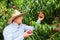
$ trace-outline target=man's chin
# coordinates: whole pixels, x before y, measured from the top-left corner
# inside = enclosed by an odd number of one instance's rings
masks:
[[[22,22],[20,23],[19,24],[19,25],[23,23]]]

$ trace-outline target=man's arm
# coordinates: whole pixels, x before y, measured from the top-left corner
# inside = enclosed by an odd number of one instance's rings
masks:
[[[28,30],[32,30],[33,32],[34,28],[33,26],[29,26],[25,25],[24,27],[26,27],[23,29]],[[38,19],[36,23],[36,24],[40,24],[41,22],[44,18],[45,17],[42,18],[38,17]]]
[[[41,22],[44,18],[45,17],[41,18],[39,16],[37,21],[36,24],[40,24]]]
[[[32,30],[32,32],[35,28],[33,26],[29,26],[24,24],[24,27],[25,31],[30,30]],[[40,24],[42,22],[39,20],[37,20],[36,24]]]
[[[33,26],[29,26],[24,24],[24,29],[25,31],[30,30],[32,30],[33,32],[34,28]]]

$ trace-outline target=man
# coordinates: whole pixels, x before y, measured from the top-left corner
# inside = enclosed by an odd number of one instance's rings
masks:
[[[32,33],[30,34],[27,33],[28,30],[32,30],[33,32],[34,28],[33,26],[30,26],[23,24],[22,23],[24,13],[20,13],[19,11],[15,9],[14,13],[13,13],[11,18],[9,19],[8,23],[9,25],[5,27],[3,32],[4,40],[24,40],[24,38],[26,38],[32,35]],[[41,18],[39,17],[37,22],[35,23],[39,23],[45,18]]]

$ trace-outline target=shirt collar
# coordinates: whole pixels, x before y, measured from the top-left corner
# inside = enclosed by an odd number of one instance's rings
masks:
[[[14,22],[11,23],[17,27],[19,27],[19,25]]]
[[[17,27],[20,27],[22,23],[19,25],[14,22],[11,23]]]

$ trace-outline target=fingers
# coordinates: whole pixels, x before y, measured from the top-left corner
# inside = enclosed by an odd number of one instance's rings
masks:
[[[31,36],[33,33],[27,33],[27,35]]]
[[[40,18],[39,16],[38,18],[41,22],[44,18],[45,17]]]
[[[27,33],[26,31],[27,35],[31,36],[33,33]]]
[[[30,34],[26,32],[24,34],[25,39],[26,38],[32,35],[32,33]]]

